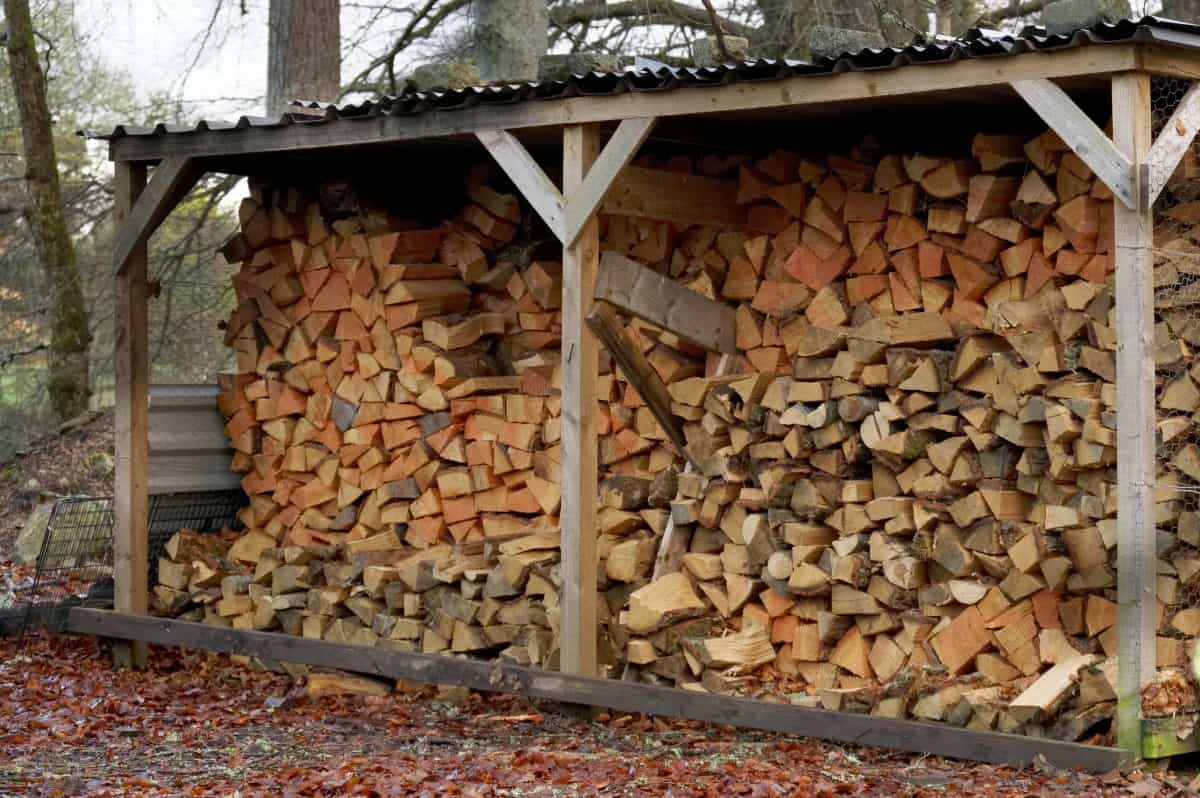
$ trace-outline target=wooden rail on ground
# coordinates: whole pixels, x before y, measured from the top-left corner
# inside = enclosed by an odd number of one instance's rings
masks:
[[[691,692],[602,678],[586,677],[458,657],[411,653],[328,642],[274,633],[239,630],[181,621],[81,608],[71,610],[68,632],[231,653],[434,684],[450,684],[488,692],[500,692],[629,712],[641,712],[818,738],[838,742],[874,746],[1003,764],[1029,765],[1039,754],[1056,767],[1102,772],[1118,767],[1122,752],[1112,748],[960,728],[944,724],[875,717],[735,697]]]

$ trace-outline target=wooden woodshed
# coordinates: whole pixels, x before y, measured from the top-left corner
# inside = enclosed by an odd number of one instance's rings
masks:
[[[850,54],[816,63],[761,61],[714,67],[587,74],[563,82],[475,87],[458,91],[415,93],[355,105],[299,107],[281,118],[147,128],[122,126],[105,135],[116,170],[117,231],[113,265],[118,283],[116,438],[115,612],[76,610],[72,629],[126,640],[125,661],[135,666],[144,655],[144,641],[191,646],[489,690],[507,690],[574,703],[659,713],[997,762],[1028,762],[1040,752],[1056,764],[1108,770],[1121,755],[1164,754],[1190,746],[1190,740],[1144,748],[1140,688],[1156,674],[1157,584],[1161,584],[1164,551],[1156,533],[1156,489],[1163,487],[1156,454],[1156,357],[1153,204],[1189,153],[1200,122],[1200,27],[1147,17],[1058,35],[975,32],[960,40]],[[725,153],[844,152],[865,135],[905,135],[923,148],[942,138],[997,130],[1038,131],[1048,127],[1091,181],[1091,195],[1111,200],[1114,242],[1097,284],[1111,284],[1115,323],[1102,326],[1108,341],[1082,347],[1115,364],[1115,449],[1115,518],[1112,556],[1118,617],[1112,634],[1119,664],[1115,724],[1121,750],[924,722],[679,690],[597,677],[597,374],[601,345],[588,320],[595,296],[690,339],[722,341],[721,317],[687,312],[686,290],[668,280],[632,289],[641,272],[619,275],[628,259],[603,259],[598,215],[643,147]],[[561,246],[561,581],[558,673],[492,662],[358,646],[147,617],[147,500],[150,465],[147,359],[147,245],[156,229],[202,174],[213,172],[268,178],[299,171],[328,173],[354,166],[452,163],[465,156],[492,157]],[[621,184],[621,191],[650,205],[679,201],[687,183]],[[808,313],[812,325],[853,325],[840,293],[831,318]],[[603,340],[627,375],[639,371],[638,360],[622,360],[620,336]],[[1177,96],[1160,121],[1153,100],[1164,86]],[[1044,508],[1035,516],[1039,530],[1055,527]],[[1079,436],[1071,419],[1058,442]],[[970,656],[992,643],[986,631]],[[960,299],[969,309],[983,292]],[[1009,242],[1028,240],[1019,228]],[[669,315],[677,299],[685,311]]]

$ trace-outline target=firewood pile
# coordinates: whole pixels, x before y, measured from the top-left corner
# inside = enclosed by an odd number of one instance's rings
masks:
[[[475,182],[460,215],[434,228],[421,228],[360,204],[351,189],[326,187],[316,199],[295,188],[257,185],[241,207],[241,232],[225,250],[243,265],[235,280],[238,304],[224,332],[237,354],[238,372],[221,376],[219,401],[249,504],[240,515],[246,531],[219,559],[166,556],[156,596],[163,609],[205,622],[412,651],[488,652],[518,663],[554,667],[557,660],[561,422],[559,362],[561,263],[524,257],[514,243],[523,213],[517,198]],[[598,529],[613,544],[604,550],[604,574],[612,585],[645,579],[675,485],[659,488],[658,510],[649,505],[651,474],[670,475],[675,458],[655,420],[605,360],[599,390],[600,459],[613,504],[599,515]],[[664,366],[683,376],[703,374],[703,355],[647,328],[642,336]]]
[[[737,358],[727,373],[690,337],[620,313],[620,323],[669,395],[670,420],[643,402],[644,380],[626,377],[602,351],[597,422],[601,468],[598,526],[602,670],[695,691],[747,694],[882,716],[939,720],[975,728],[1084,739],[1112,717],[1116,702],[1116,418],[1112,195],[1051,131],[1038,136],[977,135],[966,158],[884,153],[867,141],[845,156],[807,157],[781,150],[762,157],[642,158],[605,202],[601,223],[605,256],[657,273],[735,311]],[[413,651],[466,653],[555,668],[559,625],[560,263],[529,256],[530,214],[517,197],[475,180],[461,213],[437,226],[422,226],[357,202],[353,191],[256,185],[241,209],[242,230],[226,253],[242,263],[225,341],[237,351],[238,372],[222,376],[220,405],[250,503],[241,515],[246,531],[221,556],[167,553],[155,593],[161,610],[211,623]],[[1180,512],[1169,491],[1159,497],[1161,605],[1200,571],[1200,515]],[[1200,393],[1187,369],[1159,390],[1162,440],[1187,441]],[[1192,357],[1189,319],[1164,313],[1156,331],[1158,365],[1183,364]],[[1166,613],[1159,639],[1159,662],[1181,665],[1192,619]],[[1200,447],[1180,446],[1164,479],[1200,481]],[[669,442],[672,427],[683,430],[686,453]],[[1182,227],[1176,244],[1197,249]]]

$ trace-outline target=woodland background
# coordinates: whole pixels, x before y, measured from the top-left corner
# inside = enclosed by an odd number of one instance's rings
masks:
[[[109,131],[115,123],[195,122],[199,118],[282,110],[299,85],[311,87],[302,97],[346,103],[405,89],[405,78],[419,64],[474,59],[493,44],[486,17],[535,20],[520,29],[528,52],[596,52],[642,56],[672,64],[687,64],[692,40],[721,32],[748,38],[752,56],[807,58],[807,34],[817,23],[878,32],[895,47],[959,34],[976,25],[1014,32],[1039,19],[1046,0],[383,0],[201,0],[210,13],[203,28],[196,29],[170,89],[149,90],[115,64],[108,39],[90,31],[74,0],[3,0],[6,58],[0,61],[0,464],[62,423],[112,403],[112,169],[103,143],[84,140],[78,130]],[[153,239],[150,272],[161,293],[150,309],[151,382],[211,382],[215,373],[232,364],[216,327],[232,306],[229,270],[215,250],[236,225],[235,205],[243,190],[235,178],[209,176],[181,204]],[[221,41],[250,25],[268,26],[267,97],[184,101],[182,90],[190,72],[207,58],[219,57]],[[1200,0],[1134,1],[1129,11],[1200,20]],[[158,9],[153,0],[117,0],[113,12],[130,16]],[[49,114],[38,120],[39,93]],[[47,190],[57,173],[58,193]]]

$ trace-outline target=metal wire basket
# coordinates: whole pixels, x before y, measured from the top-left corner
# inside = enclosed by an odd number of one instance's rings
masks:
[[[25,588],[17,591],[14,606],[6,611],[0,631],[19,636],[32,626],[62,629],[70,608],[76,606],[111,607],[113,600],[113,501],[111,497],[71,497],[57,500],[50,513],[46,532],[36,563],[33,581]],[[240,528],[237,514],[247,501],[241,489],[197,492],[162,494],[150,496],[148,512],[148,576],[150,585],[157,580],[158,561],[168,540],[182,527],[204,533],[216,533],[224,527]]]

